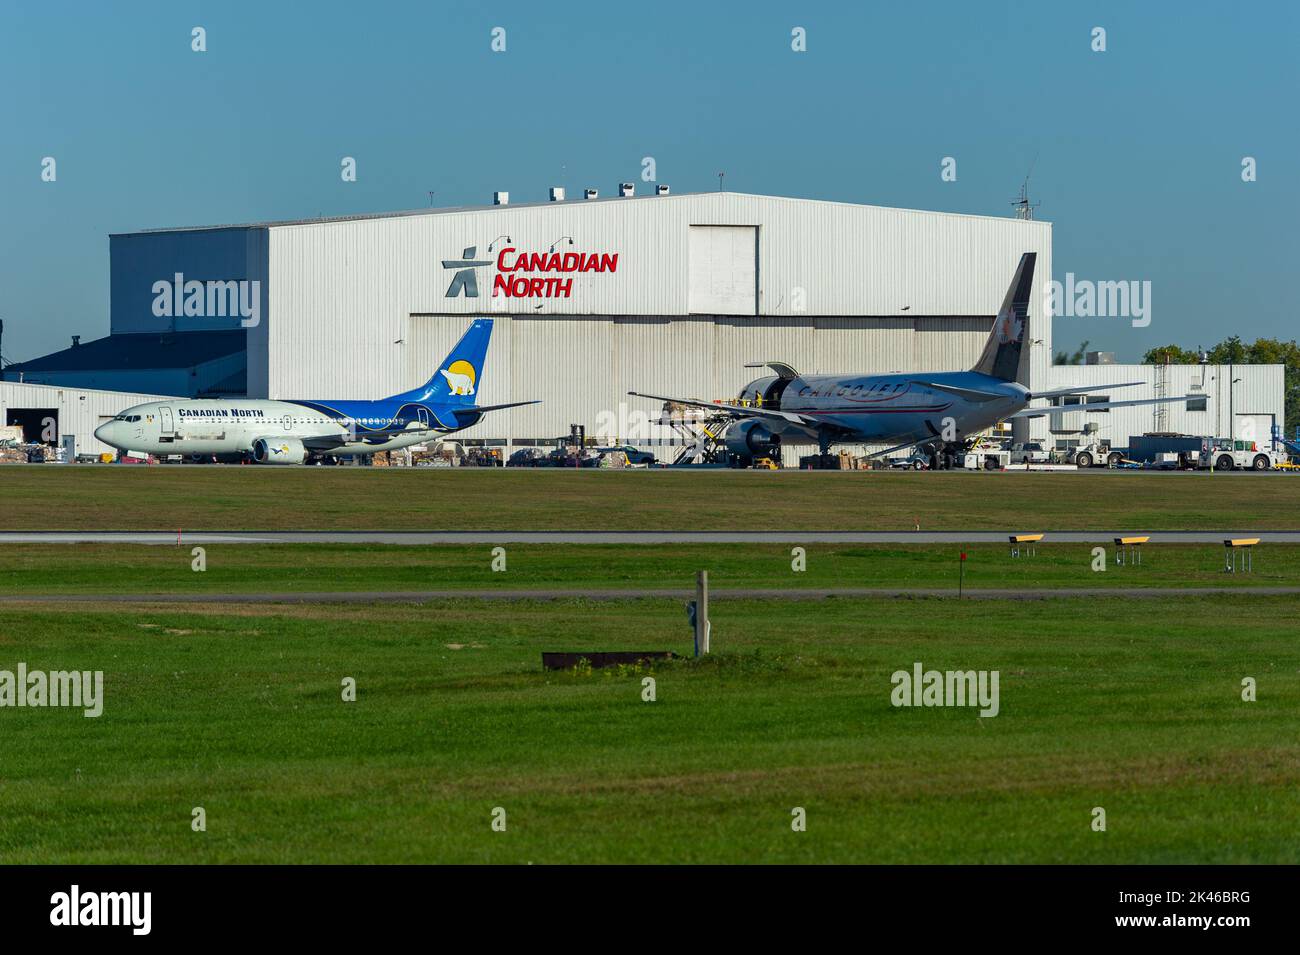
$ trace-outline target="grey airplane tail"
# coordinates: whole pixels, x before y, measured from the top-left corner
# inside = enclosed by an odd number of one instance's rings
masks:
[[[1022,255],[1018,267],[995,320],[982,354],[972,371],[1008,381],[1023,381],[1020,374],[1023,343],[1028,333],[1028,309],[1037,253],[1027,252]]]

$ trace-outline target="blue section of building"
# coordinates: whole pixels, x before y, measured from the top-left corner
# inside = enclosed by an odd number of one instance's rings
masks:
[[[174,290],[178,283],[257,282],[259,314],[266,315],[267,230],[263,228],[236,227],[215,229],[117,234],[110,236],[110,292],[111,334],[153,332],[189,332],[240,328],[240,316],[231,314],[177,315]]]
[[[221,396],[240,396],[246,393],[246,333],[242,329],[234,330],[112,335],[28,361],[5,366],[3,376],[5,380],[50,385],[188,397]]]

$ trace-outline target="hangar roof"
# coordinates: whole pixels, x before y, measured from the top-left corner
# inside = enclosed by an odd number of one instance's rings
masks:
[[[595,199],[568,199],[561,201],[512,202],[505,205],[493,204],[427,208],[371,213],[198,226],[186,226],[143,229],[134,232],[110,233],[111,237],[162,233],[215,231],[237,229],[255,229],[437,215],[500,211],[543,207],[560,208],[572,206],[584,207],[605,203],[624,203],[637,200],[662,202],[723,196],[740,198],[862,208],[883,208],[920,214],[958,218],[1007,220],[1007,216],[988,216],[930,210],[905,209],[861,203],[721,191],[709,192],[675,193],[664,196],[649,194],[629,196],[606,196]]]
[[[241,329],[167,333],[117,334],[75,346],[25,362],[6,365],[5,372],[81,371],[120,369],[190,368],[246,349],[246,333]]]

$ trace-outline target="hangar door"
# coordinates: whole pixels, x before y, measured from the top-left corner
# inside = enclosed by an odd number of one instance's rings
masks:
[[[694,225],[689,227],[689,279],[688,312],[695,314],[732,315],[757,315],[757,226]]]
[[[5,414],[5,425],[10,426],[22,427],[24,443],[53,443],[58,440],[59,428],[59,410],[55,408],[10,408]]]

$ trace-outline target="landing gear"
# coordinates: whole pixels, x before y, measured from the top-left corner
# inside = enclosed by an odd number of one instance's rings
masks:
[[[817,463],[817,468],[827,470],[839,469],[839,460],[834,456],[830,454],[830,448],[831,442],[828,436],[819,432],[818,439],[819,452]]]
[[[950,470],[957,467],[965,448],[963,444],[947,443],[939,447],[931,449],[929,453],[930,461],[931,470]]]

